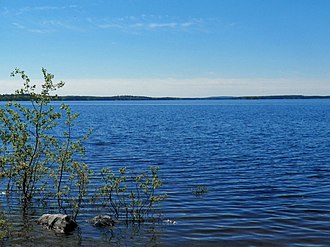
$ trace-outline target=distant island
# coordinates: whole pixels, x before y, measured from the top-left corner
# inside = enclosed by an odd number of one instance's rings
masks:
[[[155,97],[141,96],[123,95],[118,96],[58,96],[54,96],[54,100],[61,101],[118,101],[141,100],[249,100],[272,99],[330,99],[330,95],[328,96],[316,96],[294,95],[280,95],[258,96],[225,96],[203,97],[195,97],[191,98],[183,97]],[[11,100],[20,101],[28,101],[30,96],[22,94],[18,95],[12,94],[2,94],[0,97],[0,101],[13,101]]]

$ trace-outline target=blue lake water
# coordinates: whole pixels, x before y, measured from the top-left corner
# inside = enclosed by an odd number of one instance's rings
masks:
[[[168,194],[168,199],[160,204],[165,219],[175,220],[177,224],[146,224],[138,228],[119,226],[110,233],[91,227],[84,221],[97,213],[92,204],[89,208],[83,208],[79,231],[65,237],[47,232],[29,238],[34,244],[70,241],[75,245],[98,246],[105,246],[110,243],[115,246],[143,245],[148,246],[330,246],[330,100],[197,100],[187,101],[120,101],[68,102],[72,107],[73,111],[81,114],[75,129],[77,136],[91,128],[95,129],[86,144],[86,162],[96,171],[106,166],[116,169],[123,166],[139,171],[151,165],[159,165],[159,174],[164,183],[162,190]],[[199,185],[207,186],[209,192],[199,197],[191,192]],[[21,243],[22,239],[19,235],[14,235],[12,243]],[[38,231],[38,226],[32,226]]]

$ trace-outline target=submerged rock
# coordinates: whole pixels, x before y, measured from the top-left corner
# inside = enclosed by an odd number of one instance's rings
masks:
[[[167,219],[168,220],[164,220],[163,222],[169,224],[177,224],[177,222],[173,220]]]
[[[57,232],[63,233],[67,233],[73,231],[77,226],[77,225],[68,215],[60,214],[45,214],[41,216],[37,221],[38,224],[45,226],[49,229],[51,229]]]
[[[112,227],[115,223],[115,222],[112,218],[111,216],[105,215],[99,215],[90,220],[88,222],[92,224],[97,227],[103,227],[108,226]]]

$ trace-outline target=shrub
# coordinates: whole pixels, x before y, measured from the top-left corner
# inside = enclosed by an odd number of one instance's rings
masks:
[[[168,196],[165,194],[159,195],[156,193],[158,188],[162,187],[162,183],[158,176],[158,167],[150,167],[149,172],[142,173],[138,175],[133,174],[129,175],[126,168],[119,168],[119,172],[117,176],[110,168],[105,168],[101,170],[103,185],[99,190],[99,194],[104,201],[104,204],[117,219],[123,219],[127,221],[138,222],[142,222],[149,214],[153,212],[155,205]]]

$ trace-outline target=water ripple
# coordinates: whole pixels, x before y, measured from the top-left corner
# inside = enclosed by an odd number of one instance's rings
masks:
[[[160,175],[164,182],[163,190],[170,197],[160,205],[166,218],[177,221],[177,225],[159,224],[153,231],[147,227],[135,235],[133,230],[119,227],[110,241],[114,246],[136,244],[155,246],[323,246],[330,246],[330,148],[330,104],[328,100],[284,101],[212,101],[158,102],[149,103],[137,102],[124,102],[72,103],[73,110],[82,114],[77,125],[80,133],[94,127],[94,132],[87,144],[86,160],[95,172],[106,166],[116,169],[122,166],[126,166],[137,171],[145,170],[149,165],[159,165]],[[80,235],[87,238],[79,245],[92,245],[94,240],[102,244],[106,243],[112,236],[82,224]],[[96,211],[97,202],[89,208],[84,208],[82,214],[84,219],[92,216]],[[208,192],[202,195],[194,195],[193,190],[199,185],[207,186]],[[94,180],[91,185],[96,188],[99,184]],[[75,235],[71,237],[74,243],[79,238]],[[122,236],[127,233],[131,239]]]

